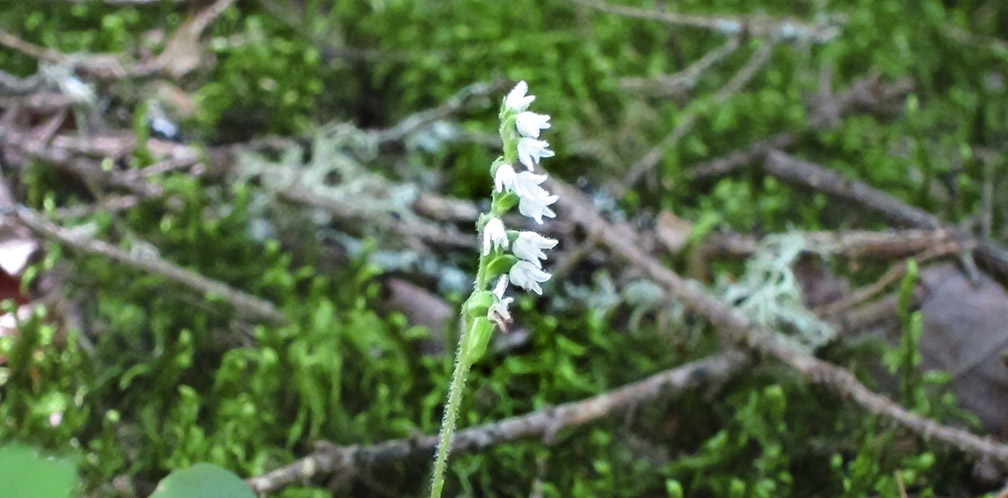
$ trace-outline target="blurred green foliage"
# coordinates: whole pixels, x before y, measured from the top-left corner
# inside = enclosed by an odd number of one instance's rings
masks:
[[[378,0],[356,2],[263,0],[239,2],[208,28],[205,57],[215,62],[175,83],[192,97],[196,111],[182,115],[186,138],[213,145],[273,134],[307,136],[327,123],[347,121],[364,128],[382,128],[439,103],[467,84],[502,77],[528,80],[541,110],[554,116],[550,139],[559,156],[551,163],[559,176],[608,186],[690,112],[698,121],[658,165],[656,188],[640,188],[619,203],[630,216],[668,207],[705,230],[728,229],[754,232],[884,226],[818,196],[791,189],[752,170],[704,186],[688,181],[690,165],[728,153],[780,131],[802,130],[808,119],[807,99],[824,79],[837,91],[872,70],[889,80],[909,78],[915,87],[898,118],[856,113],[830,129],[803,134],[796,152],[954,221],[977,214],[990,163],[1003,172],[1008,106],[1004,90],[1006,50],[958,41],[947,35],[955,27],[982,39],[1004,37],[1008,7],[997,1],[681,1],[670,7],[682,13],[845,18],[839,38],[823,45],[777,42],[767,66],[742,90],[719,105],[713,95],[766,40],[744,39],[740,50],[703,75],[685,99],[643,97],[622,91],[619,79],[677,72],[725,42],[721,34],[595,12],[562,0],[493,2]],[[15,439],[77,457],[84,487],[92,496],[119,495],[113,479],[124,475],[143,494],[172,470],[207,461],[246,476],[262,474],[311,451],[313,441],[363,444],[436,432],[450,367],[448,355],[421,355],[419,343],[442,332],[410,327],[402,316],[379,314],[381,269],[367,263],[366,255],[336,264],[324,258],[314,235],[265,241],[250,234],[256,185],[221,183],[179,175],[157,179],[181,209],[148,203],[121,216],[101,213],[77,219],[128,248],[150,242],[165,259],[270,300],[291,317],[288,326],[256,325],[227,306],[148,274],[53,248],[31,274],[69,267],[68,293],[91,319],[92,330],[66,330],[46,321],[43,310],[21,321],[19,337],[0,336],[0,440]],[[968,473],[961,458],[930,446],[769,364],[713,393],[691,393],[583,428],[563,432],[549,445],[525,441],[452,458],[448,488],[465,496],[527,496],[534,487],[544,496],[833,496],[861,497],[898,494],[896,473],[916,496],[963,494]],[[532,337],[521,349],[485,358],[472,372],[460,426],[469,426],[589,396],[714,351],[713,332],[701,329],[699,341],[661,333],[656,320],[626,325],[627,308],[604,314],[588,305],[563,307],[525,298],[518,313]],[[10,3],[0,14],[0,27],[30,42],[66,52],[157,53],[166,38],[190,18],[183,1],[127,6],[96,2]],[[919,372],[920,317],[903,308],[903,342],[883,355],[897,377],[903,403],[939,420],[962,416],[940,388],[947,379]],[[402,161],[437,173],[436,187],[445,194],[477,198],[490,191],[485,171],[497,152],[481,144],[461,143],[431,153],[414,152]],[[421,495],[428,475],[425,458],[374,470],[382,490],[363,480],[336,489],[337,496]],[[71,204],[87,196],[40,163],[18,179],[27,204],[43,210]],[[146,81],[102,83],[103,90],[123,97],[134,114],[119,125],[132,130],[156,89]],[[870,379],[865,366],[883,353],[876,347],[827,348],[824,355]],[[38,69],[35,59],[3,48],[0,68],[25,77]],[[494,131],[493,105],[461,116],[463,128],[476,133]],[[328,496],[325,479],[286,489],[278,497]],[[377,161],[371,167],[390,176],[400,171],[392,161]],[[1002,223],[1008,195],[999,197],[994,223]],[[135,164],[149,162],[142,147]],[[632,3],[654,9],[659,1]]]

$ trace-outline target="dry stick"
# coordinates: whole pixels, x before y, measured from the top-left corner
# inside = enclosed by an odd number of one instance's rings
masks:
[[[692,128],[699,117],[698,112],[693,111],[686,114],[675,128],[663,140],[653,147],[630,167],[623,184],[627,189],[632,188],[642,176],[653,169],[667,150],[674,147]],[[759,47],[729,81],[715,93],[713,100],[717,104],[722,104],[739,91],[751,80],[769,59],[773,52],[774,42],[768,41]],[[617,192],[617,196],[621,197],[625,192]]]
[[[779,151],[772,151],[766,158],[763,165],[764,171],[769,175],[786,182],[807,187],[834,197],[869,208],[896,222],[913,227],[943,230],[964,243],[976,244],[975,253],[979,260],[985,263],[1003,277],[1008,278],[1008,252],[988,241],[980,241],[968,234],[959,232],[956,228],[948,226],[935,216],[919,208],[911,206],[896,198],[872,187],[863,182],[845,177],[814,163],[800,160]]]
[[[818,130],[833,127],[847,114],[860,109],[864,109],[876,112],[890,110],[897,111],[905,96],[912,88],[912,81],[902,80],[887,84],[881,84],[878,75],[872,74],[853,83],[844,93],[837,97],[822,96],[811,105],[811,115],[808,125],[811,130]],[[789,148],[797,143],[801,137],[801,133],[797,131],[785,131],[753,143],[745,148],[722,157],[694,165],[690,179],[695,182],[713,180],[728,175],[745,166],[757,163],[761,160],[772,150]]]
[[[906,274],[907,268],[905,264],[900,264],[892,267],[881,277],[870,284],[855,290],[843,298],[814,310],[817,315],[824,316],[828,319],[835,317],[882,292],[885,288],[899,280]],[[921,263],[944,256],[961,253],[965,249],[973,248],[968,242],[963,244],[956,240],[952,240],[929,248],[912,257],[917,263]]]
[[[677,73],[663,75],[656,77],[626,77],[620,79],[620,86],[622,90],[636,94],[646,94],[662,96],[673,96],[682,94],[696,85],[699,78],[703,73],[737,50],[740,45],[740,37],[732,37],[722,45],[712,50],[696,61]]]
[[[647,378],[589,398],[462,430],[456,433],[452,445],[452,453],[476,451],[520,439],[539,438],[548,443],[554,440],[561,430],[581,426],[646,402],[680,393],[704,385],[724,382],[748,364],[747,357],[737,352],[729,351],[658,373]],[[261,476],[246,479],[249,486],[258,493],[272,492],[316,476],[342,472],[353,474],[380,464],[398,462],[419,454],[426,456],[433,452],[437,439],[434,434],[417,438],[393,440],[372,445],[337,446],[328,444],[306,457]]]
[[[854,230],[836,231],[796,232],[802,236],[806,253],[823,253],[854,258],[870,258],[883,259],[902,258],[916,254],[936,246],[958,242],[945,230],[913,229],[873,231]],[[710,234],[703,239],[701,250],[705,257],[728,257],[745,258],[751,256],[757,252],[761,237],[736,232],[730,233]]]
[[[103,241],[73,233],[72,231],[49,222],[33,210],[22,208],[15,211],[15,216],[21,224],[47,238],[55,240],[75,250],[88,254],[101,256],[163,277],[201,292],[206,297],[216,297],[231,304],[236,310],[248,313],[257,318],[277,323],[282,323],[288,320],[272,303],[233,288],[224,283],[209,278],[196,272],[180,267],[158,258],[133,255],[113,245]]]
[[[651,279],[660,284],[688,307],[705,316],[718,328],[726,344],[738,344],[750,350],[776,358],[796,370],[811,381],[822,384],[840,394],[850,398],[873,414],[888,418],[926,439],[935,439],[974,456],[991,458],[1008,465],[1008,445],[986,437],[980,437],[965,431],[945,426],[907,410],[885,397],[873,392],[863,385],[849,372],[832,364],[791,348],[777,341],[770,332],[754,326],[742,312],[711,294],[698,282],[683,278],[641,249],[636,242],[641,237],[626,225],[613,225],[604,220],[591,203],[579,190],[551,178],[548,188],[559,196],[558,203],[567,215],[583,226],[590,233],[597,234],[601,242],[609,247],[611,251],[645,272]]]
[[[593,0],[567,0],[573,3],[607,13],[631,18],[656,21],[679,26],[687,26],[715,31],[727,35],[733,35],[744,33],[755,36],[778,37],[791,39],[808,40],[818,43],[825,43],[839,34],[839,28],[831,25],[809,24],[786,19],[777,19],[761,17],[711,17],[643,9],[606,3]]]
[[[450,97],[442,104],[437,107],[412,114],[391,128],[371,132],[371,136],[379,145],[402,140],[418,130],[435,122],[457,113],[470,105],[473,100],[497,93],[509,87],[511,82],[503,80],[495,80],[490,82],[479,82],[467,86]]]
[[[98,0],[103,3],[111,5],[137,5],[159,3],[187,3],[194,0]],[[94,3],[96,0],[35,0],[36,2],[51,3]]]
[[[5,31],[0,31],[0,45],[5,46],[9,48],[23,53],[34,58],[53,63],[60,63],[66,61],[69,57],[61,53],[23,40],[12,34]]]
[[[438,225],[419,220],[413,222],[394,217],[389,213],[375,212],[371,209],[365,209],[346,201],[326,196],[322,196],[301,188],[289,187],[277,193],[280,197],[294,203],[320,208],[341,219],[364,221],[407,237],[414,237],[426,242],[438,245],[460,248],[472,248],[477,247],[477,239],[473,236],[446,229]]]

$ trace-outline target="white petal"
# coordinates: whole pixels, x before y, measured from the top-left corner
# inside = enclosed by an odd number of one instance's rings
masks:
[[[504,163],[499,166],[494,175],[495,190],[498,192],[502,192],[505,190],[514,190],[516,174],[514,168],[509,164]]]
[[[492,245],[497,249],[506,249],[508,246],[508,240],[505,227],[499,218],[492,218],[485,225],[483,231],[483,255],[488,255]]]
[[[512,246],[513,253],[520,259],[533,263],[536,267],[541,268],[541,264],[540,259],[546,260],[545,249],[551,249],[557,245],[558,240],[544,237],[535,232],[529,231],[521,231]]]
[[[528,88],[526,81],[520,81],[509,93],[505,99],[504,104],[507,109],[513,112],[524,112],[535,98],[533,95],[526,95]]]
[[[538,268],[533,264],[526,261],[518,261],[511,268],[508,275],[511,283],[540,295],[542,294],[540,283],[548,281],[551,276],[550,274]]]
[[[512,190],[521,197],[549,194],[539,186],[546,181],[548,175],[538,175],[524,170],[523,172],[517,173],[513,182],[513,186]]]
[[[548,149],[549,145],[546,141],[525,137],[523,137],[518,140],[517,149],[520,162],[527,167],[528,170],[534,170],[534,165],[539,163],[540,159],[554,156],[554,152]]]
[[[536,221],[537,224],[543,224],[543,217],[553,218],[556,216],[554,211],[547,206],[558,200],[556,196],[552,196],[543,200],[522,198],[519,202],[519,213]]]
[[[519,113],[516,119],[516,127],[520,134],[526,137],[538,138],[542,129],[547,129],[551,126],[549,122],[551,116],[527,111]]]
[[[502,275],[498,280],[494,288],[493,293],[497,298],[498,300],[503,299],[504,292],[506,291],[508,282],[507,276]]]

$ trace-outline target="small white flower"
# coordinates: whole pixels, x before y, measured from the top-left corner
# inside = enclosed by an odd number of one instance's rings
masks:
[[[525,171],[516,174],[514,179],[511,181],[510,190],[514,192],[520,197],[533,197],[537,195],[546,194],[546,191],[539,186],[546,181],[548,175],[538,175],[534,173]]]
[[[551,275],[537,267],[532,263],[525,261],[517,261],[511,268],[508,276],[511,283],[540,295],[542,294],[542,290],[539,284],[548,281]]]
[[[505,108],[513,112],[524,112],[535,98],[533,95],[527,95],[528,87],[527,83],[524,80],[517,83],[517,84],[509,93],[506,97],[504,102]]]
[[[540,259],[546,260],[546,255],[543,249],[551,249],[557,245],[558,240],[544,237],[535,232],[529,231],[520,232],[512,246],[512,250],[515,256],[521,259],[532,263],[538,268],[542,268]]]
[[[498,281],[493,291],[497,299],[488,309],[487,318],[496,323],[502,330],[506,330],[508,322],[510,322],[511,318],[508,307],[515,299],[511,297],[505,298],[504,293],[507,287],[508,280],[507,276],[502,275]]]
[[[526,137],[539,138],[541,130],[550,128],[550,116],[528,111],[518,113],[516,120],[516,127],[520,134]]]
[[[515,187],[516,172],[510,164],[505,163],[499,166],[494,175],[495,191],[500,192],[507,190],[513,191]]]
[[[519,199],[519,213],[534,220],[541,225],[543,216],[551,218],[555,217],[555,213],[548,207],[558,200],[558,196],[549,194],[546,190],[536,186],[534,191],[523,194],[518,191]]]
[[[493,218],[488,221],[483,230],[483,255],[489,255],[492,246],[497,249],[507,249],[509,243],[505,228],[502,222],[499,218]]]
[[[554,156],[554,152],[548,148],[549,146],[548,142],[533,138],[523,137],[518,140],[517,149],[520,162],[530,171],[534,170],[534,165],[539,163],[540,159]]]

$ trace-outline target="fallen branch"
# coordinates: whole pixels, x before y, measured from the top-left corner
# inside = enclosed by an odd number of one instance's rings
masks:
[[[765,17],[744,17],[704,16],[643,9],[591,0],[567,0],[573,3],[607,13],[630,18],[655,21],[677,26],[687,26],[714,31],[726,35],[746,35],[792,40],[805,40],[817,43],[825,43],[838,35],[840,30],[836,22],[820,24],[804,23],[788,19],[777,19]]]
[[[457,432],[452,443],[452,453],[471,452],[521,439],[539,438],[547,442],[552,441],[561,430],[578,427],[653,400],[673,395],[704,385],[720,383],[730,378],[749,362],[741,353],[732,351],[689,363],[658,373],[647,378],[584,400],[567,403],[527,414],[481,425]],[[291,464],[262,475],[247,479],[246,483],[257,493],[268,493],[319,476],[337,473],[356,474],[382,464],[401,461],[417,455],[429,456],[434,450],[437,439],[434,434],[417,438],[393,440],[373,445],[338,446],[326,443],[313,453]]]
[[[884,396],[874,393],[862,384],[848,371],[785,345],[775,339],[771,332],[755,327],[743,313],[711,294],[699,282],[684,279],[641,249],[636,242],[640,237],[627,225],[613,225],[604,220],[586,197],[576,189],[564,183],[551,179],[548,184],[549,189],[559,196],[558,204],[568,216],[583,226],[585,230],[594,235],[615,254],[631,263],[688,307],[708,318],[720,332],[726,345],[740,345],[749,350],[775,358],[794,369],[811,381],[826,386],[835,392],[853,400],[871,413],[890,419],[926,439],[933,439],[976,457],[989,458],[1008,466],[1008,444],[943,425],[905,409]]]
[[[974,253],[979,260],[1004,278],[1008,278],[1008,252],[992,243],[978,240],[974,237],[942,222],[939,218],[921,209],[908,204],[859,180],[850,179],[817,164],[801,160],[779,151],[772,151],[765,159],[763,168],[766,173],[785,182],[809,188],[874,211],[893,221],[912,227],[944,230],[964,244],[977,247]]]
[[[885,274],[874,282],[851,292],[841,299],[815,309],[816,314],[829,320],[877,295],[890,285],[896,282],[905,276],[907,269],[906,264],[898,264],[889,269]],[[923,263],[930,260],[945,256],[957,254],[970,247],[962,244],[955,240],[951,240],[946,242],[933,245],[912,257],[918,263]]]
[[[623,183],[626,189],[632,188],[642,176],[654,168],[666,151],[676,146],[682,138],[688,133],[699,118],[699,113],[695,111],[688,111],[675,128],[666,137],[653,147],[643,156],[631,165]],[[714,103],[721,105],[739,91],[753,78],[769,59],[773,52],[774,42],[767,42],[760,46],[730,80],[717,91],[713,98]],[[625,195],[625,191],[617,192],[617,196]]]
[[[397,124],[389,128],[370,132],[372,139],[379,145],[400,141],[424,127],[457,113],[468,106],[474,100],[496,94],[508,87],[510,83],[504,80],[497,80],[489,82],[480,82],[465,87],[450,97],[439,106],[410,115]]]
[[[904,100],[905,96],[912,88],[912,82],[904,80],[883,84],[875,73],[854,82],[839,96],[833,96],[825,89],[810,105],[809,129],[814,130],[827,129],[836,126],[845,115],[858,110],[866,110],[874,112],[895,112]],[[744,148],[721,157],[692,166],[691,181],[695,182],[715,180],[730,174],[741,168],[758,163],[772,150],[789,148],[797,143],[802,137],[802,133],[798,131],[786,131],[755,142]]]
[[[905,229],[903,230],[871,231],[854,230],[850,231],[832,231],[800,232],[804,242],[805,252],[836,255],[852,258],[888,259],[902,258],[920,253],[933,247],[954,244],[958,247],[958,241],[948,232],[941,229]],[[755,254],[762,237],[739,233],[714,233],[703,238],[701,250],[705,257],[720,257],[747,258]]]
[[[666,74],[655,77],[627,77],[621,78],[619,83],[622,90],[630,94],[666,97],[684,96],[687,91],[695,86],[703,73],[736,51],[740,45],[740,37],[732,37],[722,45],[712,50],[679,72],[672,74]]]
[[[233,288],[228,285],[188,269],[182,268],[157,257],[134,255],[106,242],[74,233],[70,230],[53,224],[34,211],[24,208],[20,208],[14,211],[14,215],[21,224],[47,239],[54,240],[82,253],[101,256],[126,265],[155,274],[198,291],[207,298],[216,298],[229,303],[237,310],[248,314],[256,318],[276,323],[282,323],[288,320],[272,303]]]

